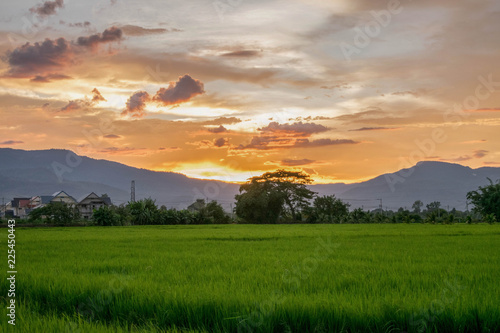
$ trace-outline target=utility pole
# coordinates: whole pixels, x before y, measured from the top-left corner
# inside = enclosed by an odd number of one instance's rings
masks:
[[[376,199],[380,201],[379,207],[381,214],[383,210],[383,203],[381,197],[380,199]]]
[[[132,180],[131,183],[131,202],[135,202],[135,180]]]

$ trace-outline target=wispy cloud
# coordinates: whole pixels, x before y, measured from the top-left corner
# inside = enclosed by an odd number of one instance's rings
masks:
[[[348,131],[370,131],[387,130],[391,130],[400,129],[396,127],[361,127],[363,128],[352,129]]]
[[[13,145],[25,143],[23,141],[15,140],[8,140],[6,141],[0,142],[0,145]]]

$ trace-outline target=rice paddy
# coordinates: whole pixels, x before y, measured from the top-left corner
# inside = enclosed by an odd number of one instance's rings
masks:
[[[7,325],[6,292],[0,299],[3,310],[0,332],[37,332],[500,332],[500,225],[467,225],[386,224],[380,225],[218,225],[51,228],[16,228],[17,279],[16,284],[16,326]],[[2,245],[6,253],[7,230],[1,229]],[[2,290],[8,290],[8,281],[2,278]]]

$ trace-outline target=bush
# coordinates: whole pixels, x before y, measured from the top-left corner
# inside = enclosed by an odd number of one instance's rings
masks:
[[[76,207],[70,206],[63,202],[52,202],[47,205],[43,207],[33,210],[29,215],[29,222],[34,223],[41,221],[45,221],[45,223],[53,223],[59,225],[64,225],[72,223],[77,221],[80,217],[80,213]]]
[[[490,181],[490,185],[482,187],[475,191],[467,192],[467,198],[474,206],[473,211],[482,215],[484,220],[492,221],[491,215],[493,216],[495,221],[500,220],[500,179],[495,185],[491,179],[487,179]]]
[[[111,208],[107,206],[102,206],[98,209],[94,211],[93,216],[93,220],[97,225],[104,226],[111,226],[122,225],[120,218],[120,216]]]

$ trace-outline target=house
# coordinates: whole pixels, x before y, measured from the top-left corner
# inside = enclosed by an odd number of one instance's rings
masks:
[[[33,209],[40,208],[46,205],[51,202],[51,200],[55,197],[51,196],[41,195],[43,196],[36,196],[31,198],[30,201],[29,205],[30,209]]]
[[[194,203],[188,206],[187,209],[192,212],[197,212],[202,210],[205,206],[205,200],[203,199],[197,199]]]
[[[8,217],[12,217],[14,216],[12,207],[12,203],[13,202],[9,201],[1,206],[0,207],[0,218]]]
[[[24,218],[28,215],[29,211],[29,206],[30,198],[14,198],[11,202],[13,214],[15,217]]]
[[[65,203],[70,206],[75,206],[77,205],[77,201],[71,196],[67,194],[67,193],[63,191],[60,191],[55,193],[51,196],[54,197],[49,201],[52,202],[61,202]]]
[[[77,207],[83,219],[91,219],[93,215],[94,210],[98,209],[103,206],[107,206],[111,205],[111,201],[109,197],[104,195],[103,197],[99,196],[93,192],[81,198],[78,202]]]

